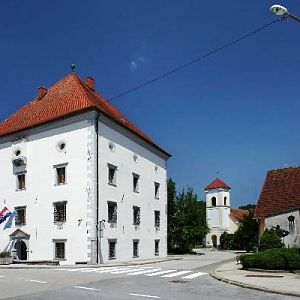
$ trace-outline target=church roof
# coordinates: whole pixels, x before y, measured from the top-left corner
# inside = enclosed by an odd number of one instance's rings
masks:
[[[13,114],[0,123],[0,137],[52,121],[77,113],[89,110],[95,109],[101,112],[122,126],[126,128],[138,136],[142,139],[169,156],[171,156],[157,145],[145,134],[110,103],[103,98],[100,94],[96,93],[92,85],[83,81],[76,73],[70,73],[48,89],[40,87],[37,97],[25,105]],[[90,80],[94,81],[90,76]]]
[[[249,215],[249,211],[247,210],[231,208],[230,211],[230,217],[231,217],[238,221],[238,222],[242,222],[245,217]]]
[[[279,169],[271,170],[268,171],[263,187],[258,200],[255,212],[255,217],[266,217],[271,215],[285,212],[290,211],[296,209],[300,209],[300,166],[295,167],[291,167]]]
[[[215,180],[205,187],[205,190],[209,190],[221,188],[226,189],[231,189],[229,185],[228,185],[220,179],[218,178],[215,179]]]

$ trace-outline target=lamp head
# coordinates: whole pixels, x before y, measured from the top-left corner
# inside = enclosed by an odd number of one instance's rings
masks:
[[[277,4],[270,7],[271,14],[272,13],[278,16],[282,16],[288,13],[288,12],[287,8],[283,7],[284,6],[278,5]]]

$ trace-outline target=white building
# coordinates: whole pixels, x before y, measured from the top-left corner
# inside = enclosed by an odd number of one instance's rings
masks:
[[[6,206],[10,211],[17,210],[17,216],[11,228],[3,230],[4,223],[0,225],[0,252],[4,250],[11,251],[16,259],[25,260],[58,260],[61,264],[88,263],[104,263],[111,259],[121,261],[167,256],[167,217],[166,213],[167,195],[166,181],[167,175],[166,163],[170,155],[156,144],[109,103],[96,93],[94,80],[89,76],[85,82],[72,72],[48,89],[40,87],[36,98],[0,123],[0,161],[1,169],[0,192],[0,210]]]
[[[205,188],[206,198],[206,217],[208,226],[210,231],[206,236],[206,247],[215,247],[219,246],[220,242],[220,236],[225,232],[232,234],[236,231],[240,223],[243,219],[250,212],[240,209],[236,209],[230,208],[231,204],[230,193],[231,188],[224,182],[221,179],[217,178],[212,182]]]
[[[266,228],[270,229],[279,226],[280,228],[289,232],[289,234],[282,239],[286,247],[296,247],[300,248],[300,166],[271,170],[268,171],[263,187],[256,206],[255,215],[259,222],[259,235],[261,236]]]

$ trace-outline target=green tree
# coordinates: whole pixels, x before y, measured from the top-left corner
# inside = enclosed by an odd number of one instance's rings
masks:
[[[176,183],[171,179],[173,178],[169,178],[167,184],[167,189],[168,193],[167,197],[168,201],[167,206],[167,215],[168,223],[167,227],[168,241],[168,251],[171,251],[175,244],[174,236],[175,224],[176,203]]]
[[[246,250],[247,252],[253,250],[253,248],[257,246],[258,242],[258,225],[256,221],[250,213],[249,215],[245,217],[242,223],[234,234],[233,237],[233,248],[237,249],[238,250]]]
[[[274,229],[266,229],[260,239],[259,250],[263,250],[277,248],[282,248],[283,246],[283,244],[281,238],[279,237]]]
[[[205,236],[208,232],[208,228],[206,220],[206,211],[205,202],[198,200],[196,195],[190,187],[186,192],[184,190],[175,197],[175,205],[173,208],[175,209],[175,213],[172,217],[171,221],[170,236],[168,240],[170,241],[169,248],[176,248],[182,252],[186,252],[190,251],[197,245],[202,244]]]

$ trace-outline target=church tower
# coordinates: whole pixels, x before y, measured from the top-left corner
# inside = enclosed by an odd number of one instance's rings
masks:
[[[217,178],[206,187],[205,186],[206,200],[206,217],[208,226],[210,230],[206,237],[206,247],[217,247],[220,243],[220,237],[223,232],[229,230],[230,221],[229,217],[230,213],[230,187],[224,182],[221,179]]]

